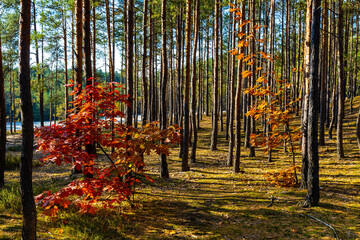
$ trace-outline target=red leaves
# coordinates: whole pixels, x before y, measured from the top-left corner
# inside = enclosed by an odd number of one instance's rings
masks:
[[[149,123],[141,129],[136,129],[131,126],[124,126],[120,120],[125,115],[119,109],[121,104],[128,104],[127,96],[119,94],[121,86],[116,83],[111,83],[103,87],[97,83],[93,86],[88,86],[79,93],[77,87],[72,94],[76,96],[73,104],[74,108],[70,111],[67,119],[56,125],[36,129],[36,134],[38,146],[38,150],[44,152],[43,162],[52,162],[58,165],[64,163],[71,164],[74,169],[81,170],[86,179],[81,180],[75,180],[56,193],[45,192],[35,197],[36,201],[44,209],[44,213],[50,216],[55,216],[58,210],[66,208],[71,205],[79,206],[81,213],[96,214],[95,202],[97,207],[113,207],[113,204],[119,204],[124,200],[130,198],[134,190],[133,183],[140,181],[136,176],[143,175],[149,180],[147,176],[143,173],[144,167],[143,154],[149,154],[153,151],[158,154],[162,153],[168,155],[171,147],[180,141],[179,127],[172,126],[165,130],[160,130],[157,123]],[[111,155],[107,154],[107,164],[96,164],[97,155],[86,152],[84,146],[97,143],[103,149],[115,149]],[[99,198],[105,193],[114,195],[106,198]]]

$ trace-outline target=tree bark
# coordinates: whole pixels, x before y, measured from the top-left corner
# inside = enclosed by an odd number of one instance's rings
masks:
[[[144,0],[143,19],[143,48],[142,53],[143,51],[142,62],[142,89],[143,95],[142,116],[142,126],[143,126],[147,123],[148,119],[148,86],[146,76],[146,70],[147,50],[147,18],[148,4],[148,0]]]
[[[3,65],[2,60],[2,56],[1,35],[1,31],[0,34],[0,188],[4,186],[5,183],[4,178],[5,165],[6,147],[6,104],[5,99],[4,82]]]
[[[186,0],[186,15],[185,38],[185,54],[186,58],[185,67],[185,86],[184,93],[185,91],[184,102],[184,123],[182,151],[182,171],[188,171],[189,169],[188,161],[189,149],[190,134],[189,117],[189,100],[190,78],[190,38],[191,32],[190,34],[191,26],[191,7],[192,3],[191,0]]]
[[[34,201],[32,185],[32,168],[33,146],[33,114],[31,97],[30,74],[30,48],[31,0],[20,0],[19,43],[19,74],[21,109],[22,133],[22,142],[20,162],[20,182],[23,218],[22,238],[26,240],[36,240],[36,223],[37,225],[36,209]]]
[[[240,165],[241,143],[241,103],[242,81],[242,73],[243,67],[242,60],[238,60],[237,81],[236,89],[235,108],[235,151],[233,167],[233,172],[235,173],[239,173],[240,171]],[[241,7],[241,23],[245,23],[245,4],[246,3],[242,2]],[[241,33],[245,33],[245,25],[243,25],[240,30]],[[244,47],[240,47],[239,52],[240,56],[244,51]],[[244,40],[244,36],[243,36],[241,40]]]
[[[213,98],[212,121],[212,126],[211,143],[210,150],[213,151],[217,150],[217,146],[218,126],[219,114],[218,107],[219,83],[219,28],[219,20],[220,16],[219,15],[221,0],[215,0],[215,17],[214,22],[215,20],[214,27],[214,55],[213,62],[214,60],[213,72],[214,76],[213,83]]]
[[[76,2],[75,15],[75,23],[76,27],[75,32],[76,30],[75,47],[75,75],[75,79],[74,80],[77,87],[82,88],[83,65],[83,52],[82,48],[83,42],[83,23],[82,19],[83,11],[83,0],[77,0]]]
[[[312,206],[317,206],[319,203],[320,194],[319,185],[319,166],[318,143],[318,121],[319,115],[318,111],[319,107],[319,78],[318,74],[319,66],[320,33],[321,2],[321,0],[313,0],[312,9],[312,24],[311,37],[310,60],[309,94],[308,126],[307,130],[308,144],[308,167],[307,190],[308,190],[305,204]]]
[[[310,61],[310,52],[311,36],[312,8],[312,4],[313,0],[307,0],[306,17],[305,29],[304,52],[303,72],[304,76],[303,79],[303,99],[302,120],[301,118],[302,124],[302,165],[301,184],[300,188],[307,189],[308,164],[308,135],[307,137],[308,129],[308,106],[309,100],[308,102],[309,96],[309,83]]]
[[[191,163],[195,163],[196,161],[197,136],[196,112],[196,87],[198,80],[197,82],[196,62],[197,58],[196,57],[199,34],[200,16],[199,17],[200,11],[200,0],[196,0],[195,5],[194,27],[194,32],[193,47],[192,52],[193,50],[192,67],[191,88],[191,111],[190,113],[191,117],[192,131],[193,135],[192,140],[192,145],[190,161]]]
[[[338,103],[337,126],[337,155],[339,159],[344,158],[343,139],[343,123],[344,113],[345,89],[346,81],[345,83],[344,67],[343,34],[343,17],[342,0],[338,0],[338,8],[337,13],[338,11],[337,26],[337,49],[338,61],[337,65],[338,69]]]
[[[162,61],[161,60],[162,67],[162,74],[161,79],[162,77],[161,86],[161,117],[160,126],[162,130],[165,130],[167,125],[167,111],[166,96],[166,92],[168,77],[167,54],[166,42],[167,38],[166,33],[166,0],[162,0],[161,13],[161,21],[162,43],[162,57],[161,55]],[[165,154],[161,153],[160,156],[160,165],[161,167],[160,172],[160,176],[163,178],[169,178],[169,173],[168,166]]]
[[[128,0],[127,15],[127,39],[126,37],[127,45],[127,61],[126,59],[127,65],[127,72],[126,76],[127,86],[127,90],[128,100],[129,104],[126,109],[126,117],[125,124],[128,126],[132,126],[133,103],[133,83],[134,75],[133,77],[134,61],[134,48],[133,39],[134,17],[134,0]]]

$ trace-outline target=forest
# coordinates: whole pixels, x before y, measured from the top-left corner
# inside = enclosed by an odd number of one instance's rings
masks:
[[[232,1],[208,0],[0,0],[0,239],[317,239],[360,239],[360,66],[360,0],[236,0]]]

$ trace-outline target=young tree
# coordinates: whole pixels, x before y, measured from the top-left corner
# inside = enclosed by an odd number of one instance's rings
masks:
[[[21,0],[20,3],[19,40],[19,78],[20,88],[21,110],[22,134],[22,141],[20,165],[20,181],[23,218],[22,239],[36,240],[36,225],[37,221],[35,204],[33,195],[32,182],[32,168],[33,146],[33,116],[31,95],[30,76],[30,41],[31,7],[31,0]]]

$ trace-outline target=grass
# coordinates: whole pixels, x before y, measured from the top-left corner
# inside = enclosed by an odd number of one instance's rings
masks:
[[[224,133],[220,131],[219,138],[218,151],[213,152],[209,150],[211,122],[209,117],[203,119],[199,133],[199,147],[197,153],[197,163],[191,164],[191,172],[181,172],[181,161],[178,157],[178,148],[168,159],[170,174],[170,180],[159,179],[159,161],[156,155],[146,157],[147,171],[155,179],[153,183],[140,185],[135,199],[138,208],[133,210],[126,204],[114,210],[102,210],[96,216],[78,214],[74,209],[63,211],[55,218],[46,217],[38,211],[38,237],[45,239],[219,239],[334,239],[334,234],[330,228],[310,217],[315,217],[334,227],[340,239],[360,239],[360,160],[355,135],[356,110],[352,115],[347,108],[344,127],[344,143],[346,158],[340,160],[336,158],[336,139],[326,139],[326,145],[320,148],[320,179],[321,195],[320,206],[308,209],[300,207],[305,199],[306,191],[295,188],[281,188],[270,185],[266,180],[266,172],[277,172],[290,166],[292,161],[292,156],[283,153],[281,149],[273,154],[275,162],[267,163],[265,154],[259,149],[256,150],[257,157],[248,158],[248,150],[242,147],[241,166],[245,173],[233,174],[230,168],[225,166],[228,146]],[[0,190],[0,239],[19,239],[21,235],[21,220],[18,187],[18,170],[10,170],[6,172],[6,187]],[[38,194],[47,189],[55,190],[71,181],[69,167],[42,166],[34,168],[34,193]],[[359,108],[360,98],[354,100],[354,109]],[[300,152],[297,152],[297,163],[300,164]],[[273,205],[269,205],[273,197]]]

